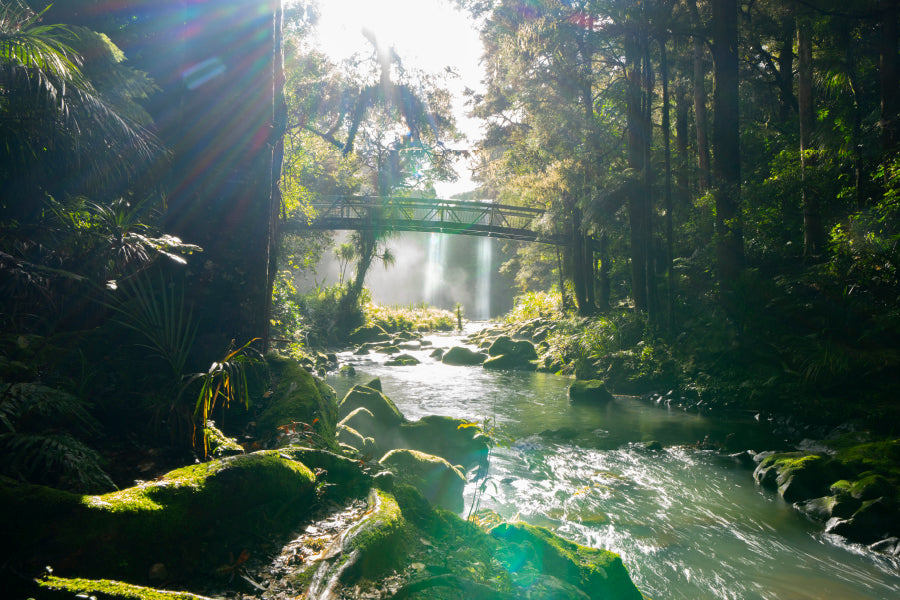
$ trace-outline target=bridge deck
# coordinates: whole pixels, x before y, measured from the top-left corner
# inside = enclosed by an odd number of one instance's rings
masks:
[[[356,196],[342,196],[323,199],[312,204],[314,215],[308,222],[297,221],[293,224],[301,229],[330,230],[384,230],[445,233],[495,237],[505,239],[567,245],[561,236],[540,235],[535,229],[537,222],[546,212],[542,210],[486,202],[412,198],[387,198]]]

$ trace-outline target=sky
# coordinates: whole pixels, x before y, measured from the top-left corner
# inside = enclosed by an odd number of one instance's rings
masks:
[[[471,140],[477,139],[481,131],[477,121],[467,118],[462,93],[465,87],[480,89],[482,76],[480,61],[482,47],[476,28],[465,14],[453,8],[448,0],[320,0],[321,17],[317,34],[321,50],[336,60],[348,58],[358,51],[368,52],[371,46],[362,33],[363,28],[371,29],[380,43],[393,47],[405,64],[432,72],[439,72],[450,66],[460,77],[448,84],[454,96],[454,110],[459,128]],[[448,197],[453,194],[471,190],[474,186],[469,177],[464,164],[457,168],[461,180],[454,183],[443,183],[436,185],[439,197]],[[465,142],[454,147],[466,147]]]

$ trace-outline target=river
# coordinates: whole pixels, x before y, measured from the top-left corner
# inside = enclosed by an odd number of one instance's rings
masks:
[[[385,355],[339,355],[342,364],[353,364],[356,376],[328,376],[340,399],[352,386],[379,376],[385,393],[411,421],[432,413],[497,424],[514,442],[492,451],[486,486],[477,507],[546,527],[578,543],[619,552],[639,588],[653,600],[673,599],[796,600],[888,600],[900,598],[900,561],[877,555],[826,534],[773,493],[756,486],[750,471],[717,451],[700,449],[699,441],[719,442],[729,438],[732,445],[766,451],[778,442],[757,422],[716,419],[655,405],[635,398],[621,397],[603,407],[569,405],[565,392],[572,379],[541,373],[487,371],[478,367],[447,366],[428,357],[432,348],[409,352],[423,362],[417,366],[385,367]],[[427,335],[436,348],[462,344],[461,337],[452,335]],[[466,493],[467,509],[472,505],[479,483],[470,471]],[[665,450],[649,451],[642,443],[652,440],[661,442]]]

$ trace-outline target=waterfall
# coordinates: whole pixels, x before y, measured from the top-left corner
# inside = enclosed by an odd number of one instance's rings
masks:
[[[476,317],[483,320],[489,319],[491,315],[490,305],[491,295],[492,259],[492,241],[488,236],[480,239],[479,246],[477,280],[476,292],[477,296]]]
[[[443,236],[441,233],[431,233],[429,238],[427,262],[425,266],[424,291],[425,302],[432,306],[436,306],[441,298],[441,287],[443,283],[444,275],[445,246]]]

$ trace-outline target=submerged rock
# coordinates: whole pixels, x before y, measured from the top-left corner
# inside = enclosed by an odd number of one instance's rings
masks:
[[[607,389],[605,382],[600,380],[576,380],[568,387],[568,397],[570,402],[575,403],[604,403],[613,400],[613,396]]]

